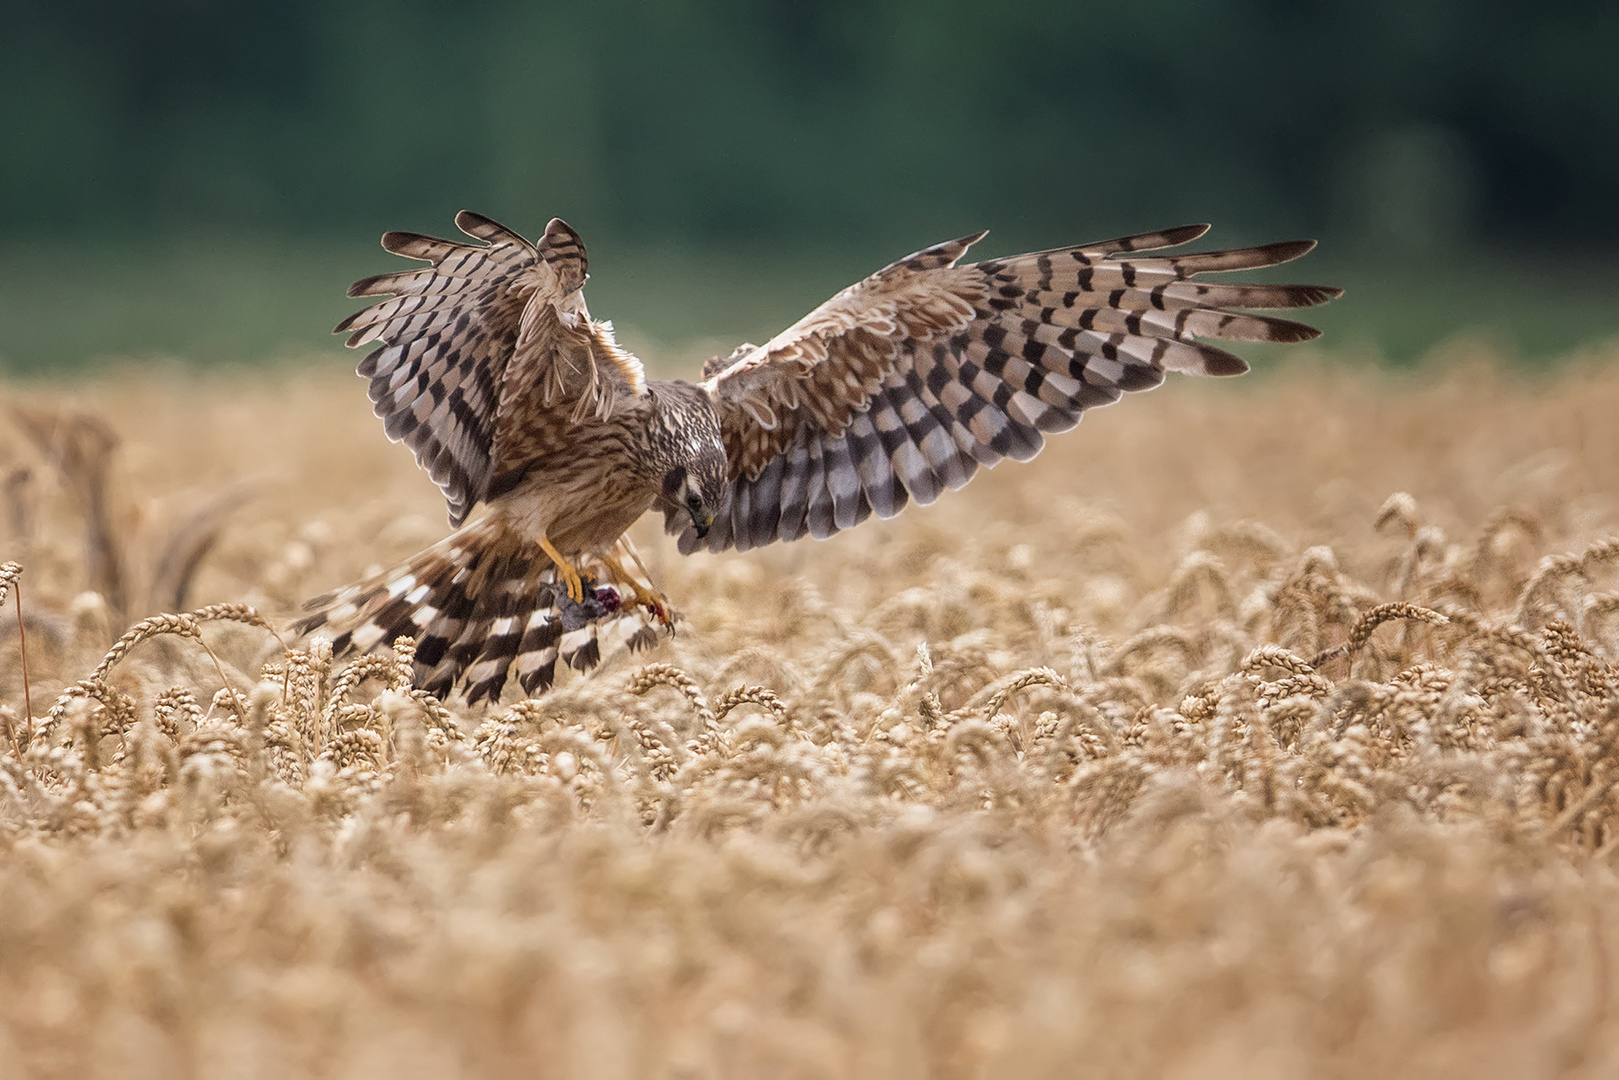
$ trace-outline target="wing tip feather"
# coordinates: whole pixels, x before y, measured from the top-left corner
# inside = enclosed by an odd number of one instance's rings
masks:
[[[1288,241],[1279,241],[1257,246],[1251,250],[1262,255],[1269,261],[1262,265],[1270,266],[1281,265],[1299,258],[1314,250],[1319,245],[1316,239],[1299,239]]]
[[[474,211],[463,209],[455,214],[454,223],[459,230],[469,236],[481,239],[485,238],[483,233],[493,230],[508,231],[486,216]]]
[[[391,230],[384,233],[380,241],[382,248],[389,253],[410,257],[419,257],[412,254],[412,250],[419,248],[422,242],[432,242],[435,238],[412,232],[396,230]]]
[[[1321,330],[1313,326],[1289,320],[1272,320],[1272,333],[1268,340],[1274,343],[1287,344],[1296,344],[1316,339],[1321,336]]]
[[[394,276],[392,273],[382,273],[360,279],[351,284],[346,291],[346,297],[352,299],[375,295],[393,295],[390,293],[377,293],[370,290],[379,283]]]
[[[1207,234],[1212,227],[1212,223],[1194,223],[1163,230],[1157,234],[1165,240],[1164,247],[1176,246],[1196,240]]]
[[[1248,373],[1251,369],[1249,363],[1241,357],[1225,350],[1204,345],[1200,347],[1204,355],[1203,374],[1215,377],[1227,377],[1238,376]]]
[[[487,242],[492,245],[509,244],[522,248],[533,250],[534,245],[514,230],[482,214],[464,209],[457,213],[454,220],[458,229],[467,235]]]

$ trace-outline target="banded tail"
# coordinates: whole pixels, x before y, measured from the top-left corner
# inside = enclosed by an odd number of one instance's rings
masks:
[[[525,695],[537,696],[555,683],[557,659],[580,672],[592,668],[601,660],[601,630],[607,628],[610,645],[620,640],[633,650],[648,647],[657,640],[656,626],[643,610],[619,602],[629,583],[614,583],[605,568],[586,560],[579,568],[602,586],[582,603],[571,601],[551,562],[538,545],[512,531],[499,516],[480,517],[397,567],[307,602],[311,613],[291,628],[300,636],[320,631],[331,633],[334,655],[361,654],[388,648],[398,636],[417,640],[413,683],[419,688],[444,698],[458,685],[465,687],[467,704],[498,700],[514,668]]]

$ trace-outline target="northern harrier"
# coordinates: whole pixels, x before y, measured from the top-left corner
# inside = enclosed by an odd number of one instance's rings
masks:
[[[463,211],[455,224],[479,245],[390,231],[381,246],[430,265],[357,281],[349,296],[390,296],[341,322],[349,347],[380,343],[358,368],[390,439],[405,442],[446,496],[454,533],[401,566],[314,601],[298,631],[330,630],[336,652],[372,650],[406,634],[417,639],[415,683],[442,695],[462,682],[470,702],[499,698],[513,663],[525,693],[551,685],[558,656],[579,669],[597,662],[599,627],[645,645],[670,616],[623,534],[646,511],[659,508],[681,551],[743,549],[810,536],[819,539],[965,485],[981,465],[1033,458],[1047,434],[1073,428],[1083,411],[1159,385],[1167,372],[1232,376],[1249,370],[1243,359],[1198,339],[1298,342],[1319,332],[1301,323],[1239,310],[1306,307],[1337,297],[1341,290],[1317,286],[1200,282],[1200,274],[1274,266],[1307,253],[1313,240],[1198,254],[1136,256],[1199,238],[1202,225],[957,266],[980,234],[926,248],[845,289],[761,347],[747,344],[704,365],[701,382],[648,380],[639,360],[616,344],[610,323],[593,321],[585,306],[586,253],[573,229],[553,218],[537,244],[480,215]]]

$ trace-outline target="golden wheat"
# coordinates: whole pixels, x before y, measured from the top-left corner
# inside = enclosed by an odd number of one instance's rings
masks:
[[[0,430],[0,473],[61,472],[63,492],[16,484],[0,596],[28,571],[22,615],[39,715],[25,707],[11,605],[0,616],[0,989],[0,1076],[149,1075],[751,1077],[1603,1076],[1619,1066],[1610,973],[1619,944],[1619,582],[1617,375],[1593,359],[1540,379],[1479,363],[1449,375],[1402,379],[1308,364],[1238,390],[1186,382],[1090,418],[1031,466],[1002,468],[937,506],[827,542],[683,561],[646,529],[648,560],[686,616],[676,637],[647,658],[619,654],[542,698],[473,711],[411,688],[412,643],[354,661],[274,636],[299,600],[431,542],[442,530],[430,485],[378,436],[355,386],[313,373],[24,389],[18,431]],[[139,609],[174,590],[141,585],[180,551],[187,591],[216,602],[187,613]],[[258,494],[228,520],[208,508],[250,474]]]

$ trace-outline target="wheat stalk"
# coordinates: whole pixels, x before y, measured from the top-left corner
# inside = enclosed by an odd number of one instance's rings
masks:
[[[695,680],[680,669],[670,664],[656,663],[644,667],[632,675],[627,685],[628,693],[642,697],[656,687],[662,685],[670,686],[680,691],[690,703],[703,731],[711,730],[716,722],[716,716]]]
[[[158,636],[173,635],[196,641],[208,656],[214,667],[224,690],[229,692],[229,683],[218,657],[202,636],[197,620],[189,615],[164,614],[149,617],[136,623],[120,637],[108,651],[90,677],[92,681],[101,682],[109,672],[135,645]],[[229,701],[242,723],[247,724],[247,716],[234,692],[230,692]]]
[[[1379,605],[1363,614],[1354,625],[1347,641],[1317,654],[1306,663],[1308,669],[1316,669],[1336,658],[1353,656],[1366,646],[1373,632],[1384,623],[1395,620],[1410,620],[1436,625],[1448,625],[1451,620],[1444,614],[1438,611],[1402,602]]]
[[[14,560],[0,564],[0,605],[4,601],[9,590],[15,590],[14,606],[19,638],[19,665],[23,684],[25,721],[31,728],[32,722],[31,691],[29,679],[25,621],[22,612],[20,578],[24,568]],[[7,720],[8,739],[16,756],[21,759],[21,745],[14,726]]]

